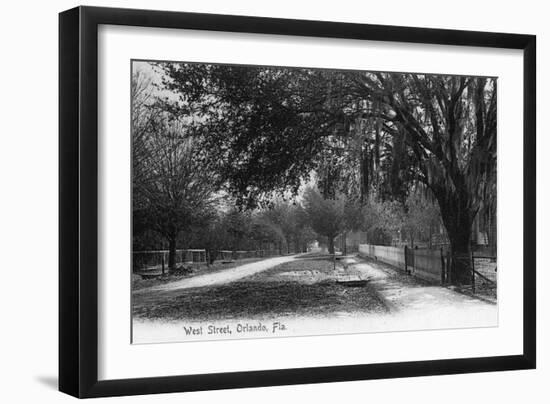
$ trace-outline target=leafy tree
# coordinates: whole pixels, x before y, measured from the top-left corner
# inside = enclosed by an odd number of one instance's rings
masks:
[[[318,190],[312,187],[308,187],[305,191],[303,205],[312,229],[318,234],[327,238],[329,254],[335,254],[334,240],[345,228],[345,207],[346,203],[344,198],[340,197],[333,199],[325,199]]]
[[[316,240],[316,235],[309,223],[307,212],[305,210],[302,205],[299,204],[294,207],[294,212],[293,216],[295,223],[294,230],[292,234],[292,238],[294,243],[294,252],[306,252],[308,245],[312,242]]]
[[[144,123],[138,121],[132,133],[134,143],[133,154],[134,171],[133,188],[133,206],[134,226],[152,228],[168,241],[169,251],[168,269],[175,269],[176,242],[180,233],[184,230],[203,223],[207,216],[208,206],[212,201],[211,176],[205,171],[197,157],[199,151],[195,139],[187,133],[186,127],[166,114],[159,114],[146,123],[153,129],[141,132]]]

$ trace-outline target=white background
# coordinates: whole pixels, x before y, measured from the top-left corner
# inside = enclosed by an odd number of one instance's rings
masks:
[[[70,1],[59,1],[53,4],[37,2],[15,3],[3,7],[1,28],[2,60],[0,67],[2,73],[0,171],[2,189],[0,204],[1,270],[0,305],[2,325],[0,346],[1,398],[3,402],[68,402],[71,398],[56,392],[57,350],[57,12],[78,4]],[[293,0],[264,3],[257,1],[167,1],[94,1],[92,5],[165,9],[385,24],[533,33],[538,35],[538,224],[538,342],[538,370],[509,372],[268,388],[109,399],[118,402],[207,402],[222,401],[229,403],[300,401],[332,402],[337,401],[361,402],[377,400],[385,402],[459,403],[484,401],[499,402],[545,402],[548,398],[547,384],[550,374],[548,307],[550,303],[550,276],[545,269],[547,261],[542,253],[550,239],[544,231],[548,224],[548,213],[541,208],[549,203],[549,191],[545,174],[550,168],[550,163],[543,153],[550,148],[550,141],[542,135],[548,132],[548,123],[544,119],[550,103],[543,94],[549,90],[548,76],[541,73],[550,70],[549,54],[550,30],[543,2],[525,1],[509,4],[466,0],[444,4],[440,1],[355,2],[342,0],[328,4]]]

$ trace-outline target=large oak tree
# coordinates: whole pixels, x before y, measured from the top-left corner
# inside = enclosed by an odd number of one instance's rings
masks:
[[[470,261],[472,224],[483,202],[494,198],[494,185],[496,181],[497,106],[496,79],[477,77],[377,73],[371,74],[352,75],[358,92],[362,92],[372,103],[379,106],[379,110],[370,113],[379,113],[384,125],[384,132],[391,136],[414,155],[415,179],[425,184],[437,200],[451,245],[451,250],[455,259],[453,271],[454,281],[460,283],[470,283]]]

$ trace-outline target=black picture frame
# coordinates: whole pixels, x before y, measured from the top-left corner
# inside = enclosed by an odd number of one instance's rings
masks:
[[[86,7],[76,7],[59,15],[59,240],[59,390],[77,397],[96,397],[314,383],[524,369],[531,369],[536,367],[536,179],[536,36],[527,35],[343,23],[159,11]],[[524,70],[523,108],[524,152],[523,161],[524,197],[523,224],[523,355],[506,356],[290,369],[98,381],[98,104],[98,28],[99,24],[285,35],[447,45],[518,49],[523,50]]]

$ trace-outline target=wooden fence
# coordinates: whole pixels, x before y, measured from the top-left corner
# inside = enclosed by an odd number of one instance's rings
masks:
[[[371,257],[403,270],[412,275],[433,283],[443,283],[443,278],[445,265],[441,250],[417,249],[411,249],[407,247],[379,246],[380,245],[361,244],[359,247],[359,254],[365,256]]]
[[[496,256],[476,253],[466,256],[452,256],[449,250],[439,249],[412,249],[408,247],[378,246],[380,245],[360,244],[358,254],[376,259],[398,268],[414,276],[429,282],[434,283],[446,284],[453,283],[452,272],[453,260],[468,260],[471,268],[471,284],[472,292],[475,293],[481,286],[485,289],[496,288],[497,280],[496,273],[497,269],[496,264]]]

